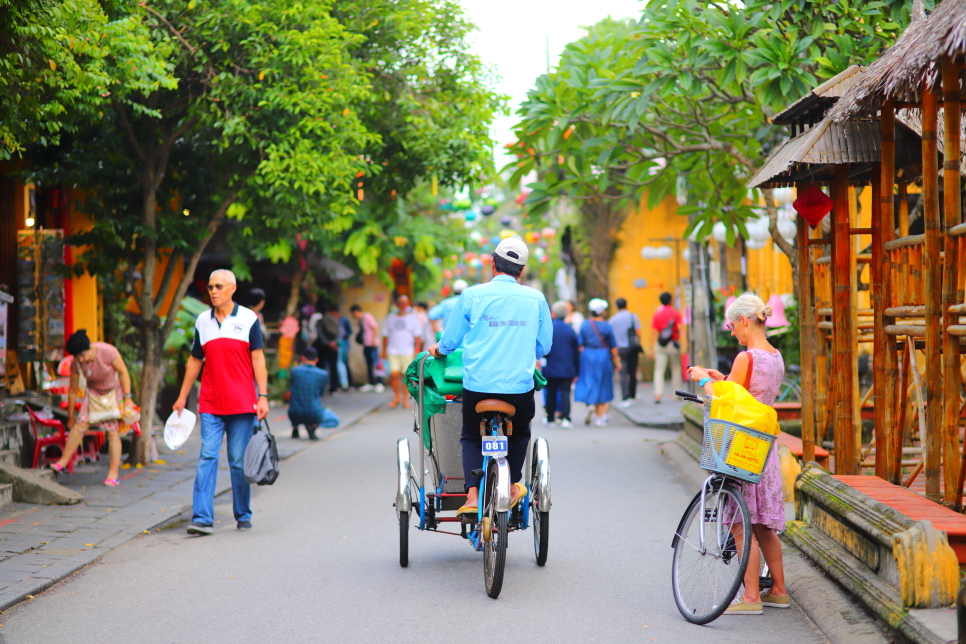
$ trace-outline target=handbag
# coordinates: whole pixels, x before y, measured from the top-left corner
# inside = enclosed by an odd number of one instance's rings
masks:
[[[631,326],[627,330],[629,348],[634,350],[638,353],[642,353],[643,349],[641,345],[640,339],[636,332],[638,329],[632,316]]]
[[[279,475],[279,458],[276,440],[272,434],[268,425],[267,420],[263,419],[250,440],[244,454],[243,465],[246,481],[261,486],[273,484]],[[261,430],[264,424],[264,431]]]
[[[98,394],[88,387],[86,394],[88,398],[88,422],[95,425],[102,422],[121,420],[121,411],[117,401],[116,393],[113,387],[108,393],[102,394]]]

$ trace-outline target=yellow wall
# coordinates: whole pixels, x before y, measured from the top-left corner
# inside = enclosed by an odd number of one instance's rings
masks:
[[[353,337],[350,341],[349,364],[355,385],[360,385],[366,382],[366,366],[362,346],[355,341],[354,337],[359,328],[359,322],[351,316],[349,309],[353,305],[358,304],[364,311],[373,315],[382,330],[382,324],[389,312],[392,293],[390,288],[386,286],[377,275],[364,275],[361,284],[357,282],[350,282],[345,284],[342,291],[342,300],[340,304],[340,315],[348,316],[353,328]]]
[[[104,340],[103,329],[103,305],[96,278],[86,273],[72,278],[73,298],[72,308],[73,324],[73,330],[86,329],[89,338],[93,341],[100,341]],[[73,204],[76,194],[71,194],[70,219],[71,233],[75,234],[91,227],[92,221],[84,214],[77,211]],[[73,262],[77,262],[85,251],[86,247],[76,247],[71,248]]]
[[[656,259],[646,260],[641,257],[641,249],[645,246],[657,247],[667,245],[674,249],[675,243],[650,240],[670,237],[681,239],[688,223],[687,217],[675,214],[679,205],[673,197],[668,197],[652,211],[647,207],[646,198],[642,199],[637,209],[627,217],[618,235],[618,247],[614,255],[609,272],[611,307],[608,312],[612,314],[617,311],[613,301],[620,297],[627,299],[629,310],[639,316],[643,327],[650,329],[651,317],[660,304],[659,295],[666,291],[674,294],[676,264],[675,259]],[[678,263],[681,278],[689,278],[689,266],[682,256]],[[642,336],[642,343],[649,354],[655,339],[646,331]],[[676,245],[681,253],[687,248],[687,243],[680,243]],[[635,285],[635,280],[647,280],[643,288]]]

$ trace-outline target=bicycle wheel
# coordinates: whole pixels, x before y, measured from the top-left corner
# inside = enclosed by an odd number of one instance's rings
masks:
[[[539,506],[539,492],[541,481],[538,463],[538,446],[535,442],[533,450],[533,456],[531,460],[530,497],[530,519],[533,532],[535,557],[538,566],[545,566],[548,555],[549,533],[549,511]]]
[[[687,621],[698,624],[707,624],[722,614],[735,596],[742,581],[747,565],[751,542],[751,523],[747,506],[737,485],[718,479],[707,485],[703,507],[700,492],[686,510],[673,540],[672,579],[673,593],[678,608]],[[700,547],[702,530],[704,535],[704,547]]]
[[[487,478],[486,493],[484,511],[484,521],[488,529],[484,530],[484,525],[479,528],[486,533],[483,546],[484,574],[485,585],[488,596],[494,599],[498,597],[502,589],[504,574],[508,528],[508,512],[498,512],[495,507],[496,491],[496,468],[491,468]]]
[[[401,567],[408,567],[408,537],[410,525],[410,512],[398,512],[399,524],[399,562]]]

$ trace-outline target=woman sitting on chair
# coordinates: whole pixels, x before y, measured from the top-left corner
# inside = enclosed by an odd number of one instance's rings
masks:
[[[113,487],[119,485],[119,469],[121,454],[121,443],[119,434],[121,407],[133,406],[130,375],[118,349],[107,343],[97,342],[91,343],[85,330],[81,329],[71,335],[66,344],[66,352],[74,357],[71,366],[68,399],[68,417],[66,426],[70,431],[64,452],[60,460],[49,467],[58,472],[63,472],[81,443],[90,425],[95,424],[108,434],[109,452],[109,469],[105,485]],[[75,403],[80,379],[83,374],[86,380],[86,394],[82,400],[80,411],[75,420]],[[95,409],[92,420],[92,398]]]

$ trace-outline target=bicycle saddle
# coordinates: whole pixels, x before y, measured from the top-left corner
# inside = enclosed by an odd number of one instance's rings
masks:
[[[514,406],[504,401],[496,399],[487,399],[479,401],[476,405],[475,410],[477,413],[492,412],[502,413],[508,416],[514,416],[516,411]]]

